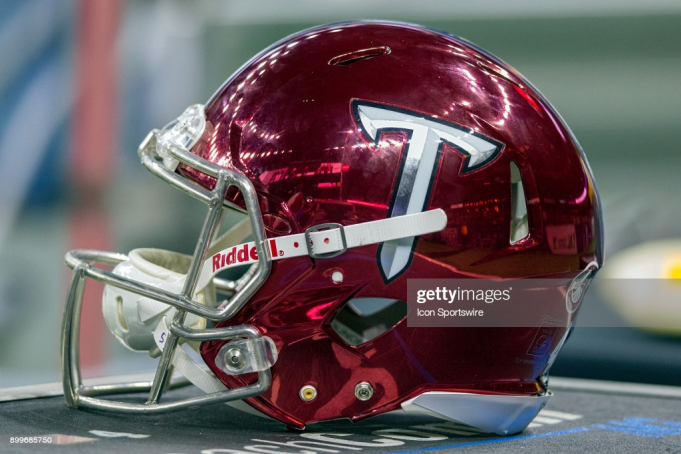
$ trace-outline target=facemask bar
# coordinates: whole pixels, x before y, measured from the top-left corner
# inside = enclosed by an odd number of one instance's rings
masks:
[[[61,351],[64,394],[68,405],[74,407],[86,407],[128,413],[160,413],[208,404],[238,400],[258,395],[268,389],[271,383],[271,373],[269,369],[258,372],[258,382],[247,386],[169,403],[159,403],[163,391],[174,383],[169,383],[172,358],[180,338],[196,341],[221,340],[240,338],[256,339],[262,337],[258,330],[248,325],[200,330],[193,330],[182,326],[187,312],[216,321],[226,320],[238,312],[266,280],[271,268],[271,258],[266,243],[266,235],[256,192],[251,182],[243,174],[224,168],[191,153],[186,147],[192,147],[201,135],[204,126],[192,116],[203,115],[203,106],[191,106],[179,119],[169,125],[162,131],[154,130],[145,138],[138,151],[142,164],[156,176],[208,205],[209,208],[181,294],[176,294],[119,276],[93,265],[97,263],[114,266],[128,259],[124,254],[87,250],[73,250],[66,255],[66,264],[73,269],[64,310]],[[177,311],[172,322],[153,382],[95,386],[85,387],[82,383],[79,356],[79,324],[85,282],[88,278],[141,295],[175,307]],[[235,186],[241,191],[252,227],[258,261],[250,271],[248,279],[236,286],[234,295],[217,310],[192,301],[201,269],[220,222],[227,191],[230,186]],[[182,162],[216,179],[215,189],[210,191],[174,172],[177,162]],[[135,404],[99,399],[95,396],[145,391],[150,390],[147,404]],[[163,156],[156,150],[159,137],[162,141]],[[187,141],[182,128],[194,135]]]

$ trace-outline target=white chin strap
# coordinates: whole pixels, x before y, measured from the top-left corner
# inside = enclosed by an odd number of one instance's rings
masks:
[[[350,248],[414,237],[443,230],[448,219],[442,209],[428,211],[346,226],[338,224],[323,224],[308,229],[305,233],[283,236],[268,240],[268,250],[273,261],[308,255],[316,259],[322,259],[341,254]],[[103,295],[103,312],[107,325],[116,338],[127,347],[136,351],[149,351],[150,355],[157,356],[163,348],[163,341],[169,335],[166,320],[172,320],[175,311],[173,307],[112,286],[106,286]],[[212,280],[217,273],[233,267],[258,263],[258,258],[254,242],[241,243],[251,234],[251,225],[246,218],[220,237],[210,246],[208,258],[203,264],[193,299],[200,304],[216,307],[215,287]],[[154,249],[135,249],[129,255],[129,260],[116,266],[113,271],[117,275],[151,286],[179,294],[182,290],[192,257],[174,252]],[[179,347],[175,352],[172,362],[175,369],[203,391],[210,393],[225,389],[223,384],[197,364]],[[196,329],[206,328],[206,320],[188,312],[184,325]],[[272,365],[276,360],[276,347],[273,352]]]
[[[305,233],[283,236],[268,240],[268,247],[272,261],[308,255],[317,259],[329,258],[341,254],[350,248],[403,239],[440,231],[445,228],[447,220],[446,214],[440,208],[427,211],[346,226],[338,224],[322,224],[308,229]],[[226,269],[238,266],[257,263],[258,259],[254,241],[227,248],[213,254],[204,262],[197,286],[200,289],[204,288],[216,274]]]

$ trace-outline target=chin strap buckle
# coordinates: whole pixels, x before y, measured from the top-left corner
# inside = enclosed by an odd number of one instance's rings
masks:
[[[239,375],[267,370],[273,366],[277,361],[278,355],[275,343],[269,336],[263,336],[258,338],[233,340],[222,346],[216,357],[215,364],[223,371],[229,375]]]
[[[348,247],[344,228],[341,224],[335,223],[324,223],[308,228],[305,232],[305,239],[310,258],[319,259],[323,259],[335,257],[346,252]],[[328,235],[338,233],[338,238],[340,241],[340,248],[334,251],[323,253],[315,253],[315,249],[312,234],[323,230],[332,230],[324,233]],[[319,237],[317,241],[321,240],[321,235],[315,235]],[[328,242],[328,238],[322,241]]]

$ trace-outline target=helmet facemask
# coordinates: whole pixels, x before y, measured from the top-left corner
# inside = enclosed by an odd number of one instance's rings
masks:
[[[192,258],[167,251],[134,250],[129,257],[123,254],[86,250],[70,251],[66,256],[66,263],[73,271],[68,290],[62,329],[62,367],[64,392],[68,405],[136,413],[163,412],[203,404],[232,401],[257,395],[270,386],[270,368],[276,359],[276,349],[252,326],[203,329],[206,320],[219,321],[228,319],[244,305],[265,281],[270,271],[271,259],[256,193],[250,180],[237,171],[219,166],[189,152],[203,135],[206,123],[203,105],[193,105],[162,130],[154,130],[145,138],[138,151],[142,164],[156,176],[208,205],[208,211]],[[134,339],[121,339],[121,333],[130,331],[129,321],[137,318],[141,322],[158,321],[154,334],[158,344],[162,339],[162,351],[154,380],[150,383],[133,383],[96,386],[83,386],[79,361],[79,320],[85,281],[88,277],[106,284],[104,303],[105,317],[115,335],[129,348],[148,348],[153,356],[155,347],[146,339],[136,344]],[[224,340],[237,339],[233,348],[243,353],[248,361],[240,360],[240,368],[231,370],[235,373],[258,372],[259,380],[255,384],[232,390],[226,389],[179,402],[159,403],[163,391],[167,387],[174,359],[182,356],[182,350],[177,348],[180,339],[188,341]],[[258,258],[241,280],[234,282],[202,275],[205,260],[213,250],[219,250],[245,233],[254,235],[253,247]],[[234,185],[242,194],[251,229],[244,223],[216,239],[222,218],[227,190]],[[216,179],[215,188],[211,191],[174,172],[180,162]],[[100,399],[96,396],[146,390],[150,393],[146,404],[134,404]],[[133,271],[133,278],[97,267],[95,263],[118,267],[124,266]],[[137,295],[137,314],[125,316],[130,311],[122,302],[124,296],[129,299],[132,295]],[[214,288],[232,296],[217,308],[214,303]],[[135,277],[143,277],[145,282],[137,281]]]

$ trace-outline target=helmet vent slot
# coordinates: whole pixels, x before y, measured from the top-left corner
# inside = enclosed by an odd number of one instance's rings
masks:
[[[407,316],[409,308],[407,303],[400,300],[381,298],[356,298],[347,302],[335,316],[330,326],[348,345],[357,346],[370,341],[390,330]]]
[[[510,164],[511,176],[511,215],[510,238],[510,243],[514,244],[528,237],[529,233],[528,212],[526,199],[520,169],[512,160]]]
[[[384,55],[387,55],[391,53],[391,49],[386,46],[380,46],[371,48],[363,49],[340,55],[333,58],[328,62],[329,65],[338,66],[347,66],[362,60],[365,60]]]

